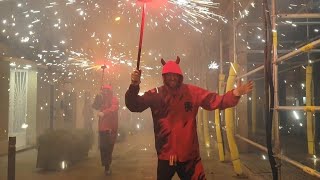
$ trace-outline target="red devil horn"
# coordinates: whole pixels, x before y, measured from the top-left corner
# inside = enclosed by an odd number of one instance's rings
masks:
[[[161,60],[162,65],[165,65],[166,63],[162,57]]]
[[[177,55],[176,64],[179,64],[180,62],[180,57],[178,56]]]

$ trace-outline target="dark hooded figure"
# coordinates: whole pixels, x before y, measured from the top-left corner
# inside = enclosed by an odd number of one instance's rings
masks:
[[[101,162],[105,169],[105,174],[107,175],[111,174],[110,166],[112,159],[112,154],[115,142],[117,137],[118,125],[118,117],[119,103],[117,98],[113,94],[112,87],[109,85],[104,85],[101,89],[101,94],[97,95],[93,104],[93,108],[100,111],[98,112],[99,119],[98,125],[99,133],[99,145],[101,157]]]
[[[235,106],[239,102],[240,96],[246,94],[252,90],[252,82],[242,85],[239,81],[237,88],[232,90],[221,96],[216,93],[208,91],[202,88],[196,86],[183,83],[183,74],[179,66],[180,59],[178,56],[176,60],[166,62],[161,59],[163,65],[162,73],[164,85],[150,90],[139,96],[141,71],[135,70],[131,75],[131,84],[125,95],[125,103],[129,110],[133,112],[141,112],[151,107],[154,126],[155,144],[158,158],[157,175],[157,180],[168,180],[172,178],[176,172],[181,179],[186,180],[206,180],[203,166],[201,162],[197,132],[196,122],[196,118],[199,106],[207,110],[223,109]]]

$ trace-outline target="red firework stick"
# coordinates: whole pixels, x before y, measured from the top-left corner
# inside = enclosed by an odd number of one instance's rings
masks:
[[[137,65],[136,69],[139,70],[140,68],[139,69],[140,65],[141,53],[142,48],[143,36],[144,31],[145,15],[146,3],[149,2],[151,2],[151,0],[139,0],[137,1],[143,2],[142,16],[141,23],[140,32],[139,47],[138,52]]]

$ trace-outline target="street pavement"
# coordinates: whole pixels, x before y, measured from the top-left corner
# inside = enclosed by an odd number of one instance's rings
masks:
[[[140,133],[138,134],[128,136],[124,142],[120,142],[115,145],[112,166],[112,175],[108,176],[104,175],[103,167],[100,164],[100,157],[96,144],[92,149],[89,154],[88,158],[69,167],[63,170],[57,171],[46,171],[36,168],[37,149],[32,149],[17,153],[16,158],[16,180],[108,180],[152,180],[156,179],[156,165],[157,159],[154,144],[154,138],[152,133]],[[234,173],[232,164],[219,162],[216,147],[210,148],[201,148],[202,158],[206,174],[207,180],[230,180],[242,178],[247,179],[261,179],[260,177],[252,173],[245,167],[243,167],[246,176],[238,177]],[[7,156],[2,156],[0,159],[0,180],[7,180]],[[174,180],[180,179],[175,175],[173,179]]]

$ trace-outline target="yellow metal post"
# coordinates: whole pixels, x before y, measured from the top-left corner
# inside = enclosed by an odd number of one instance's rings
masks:
[[[210,147],[210,139],[209,130],[208,115],[208,111],[204,110],[203,111],[203,128],[204,138],[204,142],[206,147]]]
[[[231,160],[233,164],[235,172],[239,175],[243,174],[243,169],[242,171],[241,163],[239,158],[239,154],[237,145],[235,141],[234,132],[234,108],[229,108],[225,110],[226,130],[229,147],[230,150]],[[226,91],[232,90],[234,88],[233,86],[235,82],[236,74],[236,72],[239,68],[238,64],[234,63],[232,63],[229,72],[229,76],[227,82]]]
[[[199,108],[198,112],[197,123],[198,135],[199,141],[202,141],[203,139],[203,130],[202,125],[203,123],[202,118],[203,120],[202,116],[203,118],[202,113],[203,109],[201,108]]]
[[[252,128],[252,134],[255,135],[256,133],[256,112],[257,102],[256,87],[255,83],[253,84],[252,95],[251,99],[252,105],[252,113],[251,111],[252,117],[251,116],[252,121],[252,125],[251,130]]]
[[[215,111],[215,122],[217,142],[219,154],[219,160],[221,161],[225,161],[224,149],[222,137],[220,115],[220,110],[218,109],[216,110]],[[223,74],[219,74],[219,86],[218,93],[221,94],[224,92],[224,83],[225,75]]]
[[[308,148],[308,152],[310,155],[314,155],[315,153],[314,133],[314,123],[312,113],[314,112],[307,112],[307,134]],[[311,106],[312,104],[312,88],[311,84],[312,80],[312,66],[308,65],[306,68],[306,106]]]

